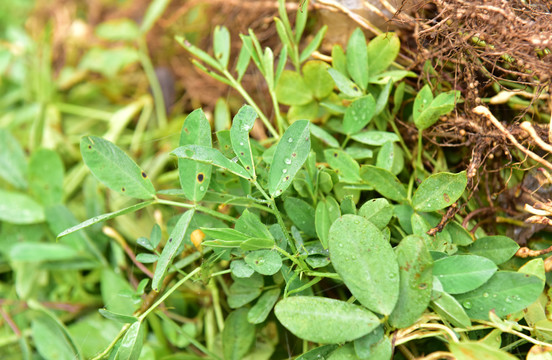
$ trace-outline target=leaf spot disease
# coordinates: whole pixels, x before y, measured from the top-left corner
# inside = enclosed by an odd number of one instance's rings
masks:
[[[445,202],[449,203],[450,202],[450,198],[446,192],[445,194],[444,192],[443,197],[445,201]]]
[[[125,187],[122,187],[121,190],[123,192],[125,192],[126,191]]]
[[[337,158],[338,157],[338,153],[336,151],[335,153],[334,151],[333,156]]]
[[[197,180],[200,184],[201,183],[205,180],[205,176],[204,173],[198,173],[197,176]]]
[[[144,179],[148,178],[147,177],[147,174],[143,171],[142,170],[141,174]]]
[[[90,145],[88,145],[88,149],[92,149],[92,146]]]

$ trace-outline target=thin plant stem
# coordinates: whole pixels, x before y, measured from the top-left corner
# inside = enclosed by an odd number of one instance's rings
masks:
[[[139,57],[141,64],[148,79],[154,99],[156,116],[160,128],[165,128],[168,122],[165,110],[165,103],[159,80],[155,72],[154,67],[151,61],[145,40],[143,37],[138,40],[139,46]]]
[[[195,209],[201,212],[208,214],[226,221],[232,222],[236,222],[236,219],[230,216],[221,213],[206,207],[200,205],[196,205],[178,202],[162,199],[158,199],[157,202],[161,204],[180,207],[190,209]]]

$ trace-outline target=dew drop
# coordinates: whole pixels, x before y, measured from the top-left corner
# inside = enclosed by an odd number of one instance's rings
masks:
[[[286,163],[284,164],[290,165],[291,163],[291,159],[287,158],[286,158],[284,162]]]
[[[284,173],[287,173],[288,170],[287,169],[283,169],[282,172],[282,173],[286,174]]]
[[[512,298],[511,300],[508,296],[505,300],[506,303],[512,303]]]
[[[240,146],[243,146],[245,144],[242,142],[240,142]]]
[[[343,244],[339,244],[339,246],[341,249],[344,245]]]
[[[250,127],[246,125],[243,125],[242,128],[243,131],[249,131],[250,129]]]
[[[234,161],[232,162],[237,163],[238,159],[237,155],[236,157],[235,157],[230,161]]]
[[[356,256],[353,255],[352,258],[352,260],[356,260],[357,259]]]
[[[483,297],[487,298],[488,296],[489,298],[489,295],[486,291],[483,295]]]
[[[472,308],[472,303],[469,301],[464,301],[462,304],[464,308],[468,309],[468,310]]]
[[[291,143],[293,142],[293,140],[290,136],[290,138],[288,138],[288,142]]]
[[[205,190],[204,186],[200,186],[200,191],[204,191]]]

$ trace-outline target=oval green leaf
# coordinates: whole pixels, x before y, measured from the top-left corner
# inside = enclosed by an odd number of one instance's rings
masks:
[[[349,38],[346,50],[346,60],[348,73],[356,84],[359,85],[361,89],[366,90],[369,78],[368,67],[368,56],[366,39],[361,28],[356,28]]]
[[[305,83],[308,87],[314,96],[318,99],[322,99],[329,95],[332,91],[335,85],[333,80],[327,71],[329,65],[325,62],[313,60],[314,61],[309,61],[304,65],[302,69]]]
[[[273,275],[279,271],[282,265],[282,260],[278,252],[271,250],[258,250],[250,253],[244,258],[245,262],[254,270],[259,273],[263,275]]]
[[[359,210],[359,215],[367,219],[375,225],[381,230],[387,226],[392,217],[394,212],[393,208],[385,198],[375,198],[377,199],[372,199],[364,203]]]
[[[393,62],[399,53],[400,47],[400,41],[396,33],[388,32],[389,33],[384,33],[377,36],[370,41],[367,47],[368,62],[368,77],[372,77],[387,69]]]
[[[288,70],[284,70],[280,76],[276,89],[276,95],[279,102],[285,105],[304,105],[310,102],[313,98],[311,91],[301,76],[301,75],[296,72]]]
[[[88,167],[96,178],[109,188],[122,194],[139,199],[148,199],[155,197],[155,190],[150,180],[145,172],[128,156],[118,147],[112,143],[104,139],[93,136],[86,136],[81,139],[80,147],[84,162]]]
[[[400,182],[395,175],[393,175],[390,171],[370,165],[361,166],[360,175],[362,180],[373,187],[378,192],[386,198],[400,202],[406,200],[407,194],[406,188]]]
[[[399,137],[395,133],[379,131],[375,131],[371,130],[372,131],[367,131],[355,134],[350,137],[358,142],[369,145],[376,146],[380,146],[387,142],[395,142],[399,141]]]
[[[268,290],[262,294],[253,307],[249,310],[248,315],[248,321],[252,324],[259,324],[265,321],[274,306],[280,295],[281,291],[279,288]]]
[[[330,258],[335,269],[351,292],[361,304],[372,310],[381,314],[390,315],[399,297],[399,268],[396,257],[391,246],[375,225],[363,217],[354,215],[344,215],[333,223],[330,229],[329,242]]]
[[[288,216],[292,221],[295,226],[304,232],[308,235],[312,237],[316,236],[315,219],[315,210],[311,205],[304,201],[298,198],[291,197],[287,197],[284,202],[284,208]]]
[[[362,130],[372,119],[375,114],[376,103],[372,95],[369,95],[358,98],[348,106],[343,119],[343,130],[349,135],[355,134]]]
[[[472,244],[465,248],[465,251],[471,254],[485,257],[493,261],[497,265],[501,264],[509,260],[516,253],[519,248],[519,245],[509,237],[497,235],[498,236],[490,236],[479,238]]]
[[[328,68],[328,72],[333,79],[336,85],[341,92],[347,96],[352,98],[356,98],[362,96],[363,94],[358,85],[351,81],[344,75],[339,71],[333,68]]]
[[[211,164],[229,171],[234,174],[249,180],[252,178],[247,171],[241,166],[227,158],[218,150],[213,148],[197,145],[187,145],[185,146],[181,146],[170,153],[180,158],[191,159],[206,164]]]
[[[126,360],[137,360],[140,356],[142,350],[143,342],[143,328],[140,321],[136,321],[130,326],[125,335],[121,341],[120,346],[117,353],[117,359]]]
[[[233,119],[230,133],[232,145],[234,152],[247,172],[251,175],[252,178],[255,178],[255,169],[253,160],[253,156],[249,139],[249,133],[251,130],[257,117],[257,114],[253,108],[248,105],[244,105],[238,112]]]
[[[380,322],[377,316],[363,307],[334,299],[310,296],[296,296],[283,299],[275,306],[275,315],[282,324],[295,335],[302,339],[314,342],[329,344],[341,343],[353,340],[367,334],[379,326]]]
[[[281,138],[276,148],[269,172],[269,177],[268,186],[269,192],[272,197],[276,197],[282,194],[290,185],[293,179],[306,160],[310,151],[311,144],[310,139],[309,121],[305,120],[300,120],[295,122],[289,127]]]
[[[0,220],[15,224],[30,224],[43,222],[45,218],[44,208],[27,195],[19,193],[11,192],[0,189]]]
[[[240,360],[244,358],[255,341],[255,326],[248,322],[248,308],[241,308],[229,314],[225,321],[224,328],[222,335],[223,352],[225,360]]]
[[[357,162],[348,154],[344,151],[340,149],[328,149],[324,151],[324,155],[327,162],[334,171],[338,174],[340,181],[348,183],[358,183],[362,181],[362,180],[359,174],[360,168]]]
[[[436,313],[444,319],[448,321],[455,326],[463,328],[468,328],[471,324],[471,320],[462,306],[453,296],[445,292],[441,291],[436,291],[434,290],[432,296],[431,306]]]
[[[490,260],[481,256],[471,255],[454,255],[437,260],[434,264],[433,273],[441,283],[445,292],[452,294],[458,294],[467,292],[475,289],[479,287],[489,280],[497,270],[496,265]]]
[[[432,175],[423,181],[415,192],[412,199],[412,204],[415,210],[419,211],[428,212],[442,209],[448,207],[458,200],[465,190],[467,183],[466,170],[457,174],[443,172]]]
[[[326,145],[330,147],[337,148],[339,147],[339,142],[330,134],[322,128],[314,124],[310,124],[310,128],[311,134],[320,140]]]

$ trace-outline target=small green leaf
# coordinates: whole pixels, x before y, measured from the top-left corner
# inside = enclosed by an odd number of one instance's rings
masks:
[[[53,261],[59,261],[75,259],[79,258],[79,252],[72,247],[65,244],[57,243],[22,242],[18,242],[12,246],[9,253],[9,258],[13,261],[30,262]]]
[[[350,135],[358,133],[361,130],[370,122],[375,114],[376,103],[372,95],[369,95],[358,98],[350,104],[345,113],[343,123],[343,129],[346,134]]]
[[[442,287],[438,280],[434,280],[433,286],[431,306],[440,316],[450,322],[454,325],[463,328],[468,328],[471,324],[470,318],[460,303],[451,295],[443,291]]]
[[[312,237],[316,236],[315,221],[315,210],[311,205],[304,201],[298,198],[291,197],[287,197],[284,201],[284,208],[288,217],[292,220],[293,224],[308,235]]]
[[[44,208],[27,195],[21,193],[11,192],[0,189],[0,220],[15,224],[30,224],[43,222],[45,219]]]
[[[375,115],[380,115],[383,111],[387,106],[389,102],[389,98],[392,88],[393,81],[389,80],[381,90],[377,98],[375,110]]]
[[[328,71],[335,83],[339,90],[344,94],[352,98],[356,98],[364,95],[358,86],[339,71],[333,68],[328,68]]]
[[[369,165],[361,166],[360,175],[362,180],[373,187],[378,192],[386,198],[400,202],[405,200],[407,196],[406,188],[400,182],[392,173],[384,169]]]
[[[331,59],[332,57],[332,67],[346,77],[348,76],[346,57],[345,53],[341,45],[337,44],[332,47]]]
[[[223,68],[227,69],[230,53],[230,34],[227,28],[223,26],[216,26],[214,32],[213,38],[214,56],[219,62]]]
[[[207,192],[211,180],[212,166],[208,164],[202,163],[189,159],[182,158],[178,160],[178,168],[180,183],[185,195],[189,200],[196,201],[201,201]],[[212,143],[211,136],[211,127],[202,109],[197,109],[187,116],[181,130],[179,146],[190,145],[199,145],[207,147],[211,147]]]
[[[57,322],[50,318],[42,315],[34,319],[31,324],[31,334],[39,354],[46,360],[67,360],[82,359],[72,344],[72,340],[68,338],[64,331]]]
[[[299,58],[299,62],[303,62],[308,59],[313,52],[317,49],[318,49],[328,29],[328,25],[324,25],[316,34],[303,50],[300,54]]]
[[[490,236],[479,238],[471,245],[465,248],[465,251],[471,254],[485,257],[493,261],[497,265],[501,264],[509,260],[516,253],[519,248],[519,245],[509,237],[497,235],[498,236]]]
[[[367,57],[368,71],[365,72],[369,78],[375,76],[388,68],[398,55],[400,48],[400,41],[396,33],[389,32],[377,36],[370,41],[367,47]]]
[[[546,281],[545,269],[544,262],[542,258],[536,258],[531,260],[526,263],[520,268],[518,270],[519,273],[521,273],[533,275],[539,278],[543,281]]]
[[[225,360],[242,360],[255,342],[255,326],[248,322],[248,308],[241,308],[229,314],[225,321],[222,337],[223,352]]]
[[[481,256],[471,255],[456,255],[437,260],[434,264],[433,273],[440,281],[444,290],[448,293],[453,294],[458,294],[470,291],[479,287],[489,280],[497,270],[496,265],[490,260]]]
[[[34,196],[39,199],[44,206],[56,205],[62,203],[63,193],[64,166],[61,158],[55,151],[47,149],[39,149],[32,154],[29,163],[29,187]]]
[[[351,292],[361,304],[374,311],[386,315],[391,313],[398,299],[399,293],[399,268],[396,256],[390,244],[383,236],[376,226],[361,216],[351,215],[344,215],[333,223],[330,229],[329,242],[330,256],[335,269]]]
[[[0,129],[0,178],[2,178],[9,183],[19,189],[25,189],[27,186],[27,164],[24,151],[18,141],[5,129]]]
[[[93,136],[86,136],[81,139],[80,147],[82,156],[84,161],[95,177],[108,187],[113,190],[128,196],[140,199],[147,199],[155,197],[155,190],[151,181],[143,170],[129,157],[119,148],[107,140]]]
[[[455,221],[451,221],[445,226],[445,230],[448,231],[451,236],[452,242],[457,245],[462,246],[466,246],[472,244],[474,241],[474,236],[467,230],[461,225]],[[484,256],[485,255],[474,253],[476,255]]]
[[[148,33],[155,23],[163,14],[170,2],[170,0],[153,0],[149,5],[146,11],[141,24],[140,29],[143,34]]]
[[[467,183],[466,170],[457,174],[443,172],[432,175],[423,181],[415,192],[412,199],[412,204],[415,210],[424,212],[428,212],[442,209],[451,205],[458,200],[465,190]]]
[[[270,289],[263,293],[256,303],[248,312],[248,321],[252,324],[259,324],[265,321],[278,299],[280,295],[281,291],[278,287],[275,289]]]
[[[295,176],[306,160],[310,151],[311,142],[310,141],[310,135],[309,122],[305,120],[300,120],[293,123],[285,132],[281,138],[277,146],[269,172],[269,177],[268,186],[269,192],[272,197],[276,197],[282,194],[289,186]]]
[[[362,216],[378,227],[380,230],[386,227],[393,215],[393,208],[385,198],[376,198],[368,201],[363,204],[359,210],[359,215]]]
[[[250,238],[244,241],[239,245],[242,250],[246,251],[250,251],[264,249],[271,249],[273,248],[275,244],[275,240],[271,238]]]
[[[317,99],[321,99],[326,97],[331,94],[335,85],[333,79],[329,74],[327,70],[329,66],[327,63],[321,61],[313,60],[306,62],[302,69],[304,80],[306,84],[312,93]]]
[[[134,323],[139,320],[138,319],[137,317],[112,312],[104,308],[100,309],[99,308],[99,313],[104,317],[108,319],[116,321],[120,323]]]
[[[136,321],[129,327],[120,343],[120,346],[117,352],[117,359],[124,360],[137,360],[140,356],[143,346],[144,330],[140,321]]]
[[[276,95],[279,102],[286,105],[304,105],[312,101],[313,95],[310,89],[301,75],[296,72],[288,70],[284,70],[279,79],[276,89]]]
[[[279,271],[282,265],[282,261],[280,256],[278,252],[271,250],[259,250],[249,253],[244,259],[247,264],[257,272],[263,275],[273,275]]]
[[[235,225],[235,229],[252,237],[273,239],[273,237],[266,225],[262,222],[258,216],[246,209],[242,213]]]
[[[366,90],[369,76],[368,69],[368,56],[366,39],[363,32],[360,28],[356,28],[349,38],[347,45],[346,55],[347,69],[349,74],[355,83],[359,85],[362,90]]]
[[[367,334],[377,327],[380,323],[376,315],[360,306],[337,300],[328,298],[309,296],[296,296],[286,298],[277,303],[275,309],[275,315],[282,324],[295,335],[302,339],[314,342],[334,344],[353,340]]]
[[[376,146],[381,146],[387,142],[395,142],[399,141],[399,137],[394,133],[379,131],[375,131],[367,131],[355,134],[351,136],[352,139],[358,142],[369,145]]]
[[[517,360],[518,358],[504,351],[495,348],[483,343],[477,342],[449,342],[449,347],[456,360],[477,360],[481,359],[490,360]]]
[[[236,71],[238,76],[236,81],[240,82],[248,67],[251,59],[251,55],[248,49],[245,45],[243,45],[240,50],[236,64]],[[247,37],[243,35],[241,35],[242,37],[242,41],[245,42],[244,37]]]
[[[183,240],[189,224],[194,214],[194,209],[187,211],[181,215],[177,223],[173,229],[163,249],[157,264],[152,282],[152,287],[154,291],[158,292],[160,291],[159,287],[163,280],[167,270]]]
[[[159,259],[158,255],[154,254],[146,253],[141,253],[136,255],[136,260],[144,264],[153,263]]]
[[[448,113],[453,110],[455,106],[455,101],[460,97],[459,92],[455,91],[440,94],[434,99],[429,85],[425,85],[416,96],[413,109],[413,117],[416,127],[420,130],[424,130],[433,125],[438,120],[440,116]]]
[[[384,169],[388,170],[395,175],[398,175],[402,170],[404,166],[404,160],[403,153],[401,149],[397,144],[390,142],[386,142],[381,148],[378,154],[376,162],[376,166]]]
[[[247,304],[257,298],[261,294],[263,285],[263,278],[259,273],[254,273],[253,275],[247,278],[236,278],[234,282],[230,287],[228,297],[228,305],[232,308],[239,308]]]
[[[334,221],[341,215],[340,211],[339,206],[333,197],[329,196],[324,200],[318,202],[317,207],[315,213],[315,224],[316,232],[324,248],[328,247],[329,230]]]
[[[432,269],[433,261],[423,239],[418,236],[413,235],[403,238],[395,250],[400,271],[400,286],[399,299],[396,306],[391,314],[389,318],[390,324],[397,328],[405,328],[413,324],[421,316],[428,306],[431,298],[432,282]]]
[[[249,139],[249,133],[252,128],[257,117],[257,114],[253,108],[248,105],[244,105],[237,113],[233,120],[230,132],[231,139],[234,152],[246,170],[251,175],[252,179],[256,177],[251,147]]]
[[[248,172],[241,166],[225,157],[219,150],[208,147],[197,145],[185,145],[187,146],[182,146],[172,151],[171,154],[177,156],[178,158],[191,159],[206,164],[211,164],[229,171],[234,174],[250,181],[251,178]]]
[[[324,151],[324,154],[326,161],[334,171],[338,174],[340,181],[350,183],[358,183],[362,181],[362,180],[359,174],[360,168],[357,162],[348,154],[342,150],[338,149],[328,149]]]
[[[103,39],[111,41],[132,41],[137,40],[140,35],[140,30],[137,25],[133,20],[123,18],[121,19],[112,19],[104,22],[96,26],[94,31],[95,35]]]
[[[312,123],[311,122],[310,127],[311,134],[320,140],[326,145],[330,147],[337,148],[339,147],[339,144],[337,140],[330,134],[322,128]]]
[[[244,260],[240,259],[235,259],[237,260],[233,260],[230,264],[230,268],[233,276],[237,277],[238,278],[249,278],[254,272],[254,270],[247,264],[246,264]]]
[[[178,36],[175,38],[178,43],[193,55],[215,69],[223,72],[223,69],[219,62],[204,51],[197,47],[193,45],[187,40],[183,37]]]

